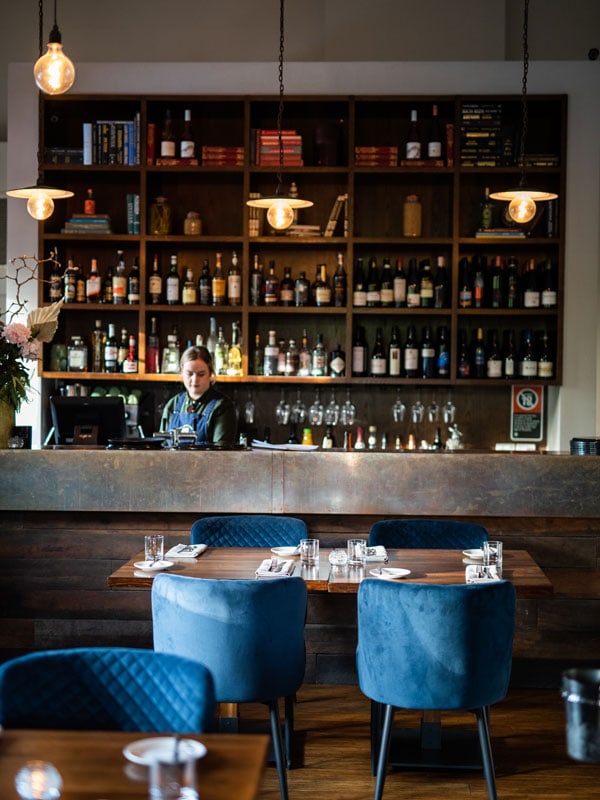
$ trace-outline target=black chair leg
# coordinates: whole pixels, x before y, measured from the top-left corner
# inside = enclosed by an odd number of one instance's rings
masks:
[[[487,785],[489,797],[490,800],[497,800],[496,786],[495,781],[495,773],[491,745],[489,727],[489,714],[487,706],[474,710],[477,718],[480,744],[484,774]]]
[[[293,765],[292,760],[292,740],[294,728],[294,704],[295,700],[294,696],[286,696],[284,699],[284,736],[286,763],[288,769],[291,769]]]
[[[374,777],[377,773],[377,769],[378,757],[381,740],[381,733],[383,718],[383,713],[384,705],[375,701],[371,701],[371,716],[370,727],[371,749],[371,772]]]
[[[272,742],[276,766],[278,772],[281,800],[288,800],[287,772],[286,768],[280,723],[278,700],[276,699],[268,702],[270,713]]]
[[[383,792],[386,776],[386,769],[389,756],[391,733],[394,716],[394,707],[390,705],[386,705],[384,715],[383,726],[379,748],[377,772],[376,784],[374,800],[381,800]]]

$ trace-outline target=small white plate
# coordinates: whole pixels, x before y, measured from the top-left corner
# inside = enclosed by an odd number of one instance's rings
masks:
[[[299,555],[299,546],[282,546],[280,547],[275,547],[271,548],[271,552],[283,558],[287,558]]]
[[[411,574],[411,570],[400,568],[389,568],[385,567],[380,570],[378,569],[371,569],[369,574],[372,576],[380,579],[389,580],[401,579]]]
[[[483,550],[479,548],[477,549],[471,549],[463,550],[463,555],[472,560],[479,560],[483,559]]]
[[[175,737],[155,737],[135,741],[127,745],[122,751],[124,756],[133,763],[148,766],[156,760],[163,760],[168,761],[173,758],[175,749]],[[178,744],[178,753],[180,758],[187,759],[195,758],[199,759],[204,757],[207,752],[206,746],[200,742],[190,739],[181,739]]]
[[[155,572],[167,569],[173,565],[172,561],[161,560],[161,561],[152,562],[148,561],[134,562],[134,566],[138,569],[145,572]]]

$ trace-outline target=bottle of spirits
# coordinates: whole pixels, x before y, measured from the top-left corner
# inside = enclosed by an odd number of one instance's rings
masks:
[[[557,295],[556,282],[553,265],[551,260],[547,259],[544,266],[541,282],[541,294],[540,299],[542,308],[553,309],[557,307]]]
[[[426,308],[431,308],[434,304],[434,284],[433,275],[429,259],[423,259],[420,266],[420,281],[419,285],[420,303],[421,307]]]
[[[394,275],[389,258],[384,258],[382,268],[380,286],[380,303],[381,307],[394,307]]]
[[[345,308],[347,303],[347,277],[344,265],[343,257],[343,253],[337,253],[337,267],[333,277],[333,306],[339,308]]]
[[[91,265],[90,272],[87,278],[86,285],[86,301],[89,303],[99,303],[101,299],[101,279],[97,267],[97,259],[91,259]]]
[[[486,378],[487,360],[484,338],[483,329],[478,327],[473,338],[472,353],[472,376],[476,378]]]
[[[506,282],[506,307],[510,309],[520,308],[521,291],[519,269],[515,258],[511,256],[508,260]]]
[[[398,326],[394,325],[392,328],[391,336],[388,348],[388,375],[391,377],[401,377],[402,350]]]
[[[424,379],[430,379],[436,377],[436,366],[437,360],[435,346],[432,337],[431,328],[428,326],[424,326],[420,350],[420,357],[421,377]]]
[[[173,326],[171,333],[167,334],[167,344],[163,349],[161,368],[161,372],[165,374],[176,374],[179,372],[180,352],[180,346],[177,331],[175,326]]]
[[[489,199],[490,191],[489,187],[485,187],[484,192],[484,198],[481,204],[480,211],[479,228],[482,230],[488,230],[494,227],[495,208],[493,202]]]
[[[448,378],[450,375],[450,348],[448,336],[448,330],[447,326],[439,326],[437,330],[437,376],[440,378]]]
[[[447,306],[448,298],[448,280],[446,264],[446,260],[444,256],[437,256],[437,266],[434,283],[433,307],[437,309],[445,308]]]
[[[157,326],[157,317],[151,317],[150,324],[151,322],[150,330],[146,342],[146,362],[145,369],[147,373],[155,374],[160,372],[160,341]]]
[[[346,355],[339,342],[329,355],[328,373],[332,377],[345,377],[346,361]]]
[[[52,261],[51,272],[49,278],[49,298],[50,302],[58,302],[63,296],[63,275],[61,272],[58,262],[54,259]]]
[[[374,346],[371,354],[370,365],[370,375],[373,377],[383,377],[387,375],[387,359],[384,345],[382,328],[377,328],[376,333]]]
[[[502,359],[502,372],[504,378],[511,379],[515,377],[516,373],[516,365],[517,357],[514,338],[514,330],[505,330],[503,334]]]
[[[317,335],[317,341],[312,351],[311,366],[311,375],[314,377],[321,377],[326,376],[328,363],[327,352],[323,340],[323,334],[319,333]]]
[[[537,278],[535,261],[532,257],[528,261],[524,278],[523,297],[523,308],[539,308],[540,304],[540,292]]]
[[[459,329],[458,334],[457,363],[457,374],[458,378],[471,378],[471,362],[467,339],[467,335],[465,329]]]
[[[281,281],[279,289],[279,305],[286,307],[292,307],[295,303],[295,285],[291,273],[291,266],[284,266],[284,275]]]
[[[396,266],[393,280],[394,306],[398,308],[406,306],[407,283],[406,275],[403,268],[403,260],[401,256],[396,259]]]
[[[86,280],[82,270],[81,265],[75,264],[75,276],[76,298],[76,303],[86,303]]]
[[[471,308],[473,305],[473,288],[468,259],[464,257],[460,260],[459,293],[459,306],[462,308]]]
[[[104,347],[104,372],[110,373],[114,373],[118,372],[118,344],[115,332],[115,325],[112,323],[108,323],[108,332]]]
[[[417,110],[413,109],[410,113],[410,120],[406,142],[406,159],[410,160],[421,159],[421,137],[417,114]]]
[[[112,304],[113,300],[113,271],[111,266],[108,266],[106,275],[103,281],[102,286],[102,303],[107,304]]]
[[[125,304],[127,292],[127,282],[126,269],[123,250],[119,250],[117,253],[117,262],[112,280],[112,284],[113,304]]]
[[[294,285],[294,305],[297,307],[304,307],[310,305],[310,283],[306,276],[306,271],[301,271]]]
[[[357,377],[365,377],[367,374],[367,345],[364,326],[357,326],[352,348],[352,376]]]
[[[196,154],[196,149],[195,140],[191,120],[191,109],[184,109],[184,122],[182,134],[179,144],[179,154],[181,158],[194,158]]]
[[[227,278],[227,296],[228,304],[232,306],[237,306],[241,305],[242,299],[242,281],[241,272],[238,263],[237,253],[234,251],[232,255],[231,263]]]
[[[417,262],[415,258],[410,258],[409,261],[407,281],[407,291],[406,295],[407,307],[414,308],[421,306],[420,287],[420,281],[417,269]]]
[[[64,303],[67,304],[75,303],[77,296],[77,276],[74,263],[72,258],[69,258],[67,262],[67,266],[64,273],[63,280],[63,289]]]
[[[277,367],[279,351],[275,330],[269,330],[268,335],[268,341],[264,349],[264,363],[263,374],[266,376],[273,376],[277,374]]]
[[[122,364],[122,369],[123,373],[130,374],[138,372],[138,358],[136,337],[133,335],[129,335],[128,344],[128,353]]]
[[[96,209],[96,204],[94,196],[93,188],[88,188],[86,193],[86,197],[84,200],[84,215],[95,215]]]
[[[417,343],[415,326],[410,325],[407,330],[407,336],[404,347],[403,354],[403,375],[407,378],[417,378],[419,375],[419,348]]]
[[[166,111],[161,134],[160,149],[160,156],[165,157],[172,158],[176,156],[176,141],[173,129],[173,125],[171,112],[168,108]]]
[[[538,366],[534,335],[532,330],[529,329],[522,332],[521,344],[518,356],[518,373],[519,377],[528,378],[533,378],[537,377],[538,371]]]
[[[442,139],[441,128],[438,113],[438,107],[435,103],[432,108],[432,116],[427,147],[427,159],[442,159]]]
[[[226,293],[226,282],[222,265],[222,254],[218,251],[215,256],[215,270],[212,278],[212,282],[211,286],[212,290],[212,302],[213,306],[225,305]]]
[[[158,254],[154,254],[153,258],[152,269],[148,279],[148,296],[150,304],[156,305],[162,303],[163,289],[162,276],[160,272],[158,257]]]
[[[170,269],[166,278],[166,300],[167,304],[172,305],[180,304],[180,278],[178,270],[177,259],[177,255],[171,255],[170,260]]]
[[[121,335],[118,346],[117,360],[118,364],[118,371],[121,372],[123,371],[122,365],[127,356],[129,344],[128,339],[128,331],[124,326],[121,330]]]
[[[264,281],[262,265],[259,262],[259,258],[256,253],[253,258],[253,266],[250,274],[250,278],[249,282],[250,286],[250,304],[253,306],[260,306],[263,301],[263,285]]]
[[[214,369],[216,375],[223,375],[227,374],[227,363],[229,346],[224,336],[223,329],[220,325],[218,329],[217,339],[215,347],[214,358]]]
[[[488,378],[495,379],[502,378],[502,370],[503,362],[498,337],[498,332],[494,329],[490,329],[488,333],[486,352],[487,360],[487,365],[486,374]]]
[[[308,345],[307,329],[303,329],[301,341],[301,345],[299,351],[299,357],[298,376],[306,377],[310,375],[312,360],[312,355]]]
[[[73,372],[83,372],[87,371],[88,355],[87,348],[81,336],[75,335],[71,337],[71,343],[67,349],[67,370]]]
[[[232,324],[232,333],[231,344],[229,347],[227,355],[227,365],[226,374],[232,376],[243,376],[242,354],[239,327],[239,323],[235,320]]]
[[[185,271],[185,279],[182,288],[181,301],[183,305],[196,305],[198,300],[197,292],[197,288],[192,269],[188,267]]]
[[[286,351],[287,349],[285,339],[281,338],[279,341],[279,348],[277,366],[277,375],[285,375],[286,359]]]
[[[198,300],[201,305],[209,306],[212,305],[212,278],[210,274],[209,263],[209,259],[204,259],[201,274],[198,280]]]
[[[99,373],[103,372],[104,366],[104,352],[106,340],[106,334],[102,327],[101,320],[95,320],[95,328],[94,328],[91,335],[91,371],[95,373]]]
[[[477,264],[473,284],[473,306],[476,308],[483,308],[485,304],[485,279],[483,269],[481,264]]]
[[[290,444],[300,444],[300,442],[297,431],[297,423],[293,422],[290,424],[290,428],[287,443]]]
[[[127,278],[127,300],[128,304],[139,304],[140,300],[140,274],[138,260],[135,256],[130,271]]]
[[[217,323],[215,317],[211,316],[209,320],[209,332],[206,343],[206,346],[214,362],[215,351],[217,339]]]
[[[379,272],[375,256],[370,258],[367,277],[367,307],[379,307],[381,298],[380,293],[380,285]]]
[[[280,281],[278,276],[275,271],[275,261],[271,260],[269,263],[269,269],[264,281],[263,300],[263,304],[266,306],[276,306],[279,302],[279,287]]]
[[[319,264],[317,270],[317,278],[313,287],[313,292],[315,304],[318,307],[326,307],[331,305],[332,295],[331,285],[327,275],[327,268],[325,264]]]
[[[284,353],[284,374],[287,376],[295,376],[298,374],[299,366],[299,351],[295,339],[291,338],[289,341]]]
[[[353,292],[352,301],[354,307],[366,307],[367,303],[367,289],[364,268],[364,263],[362,258],[357,258],[355,263]]]
[[[257,375],[264,375],[264,351],[261,344],[260,338],[260,334],[255,334],[255,344],[252,359],[252,374]]]
[[[504,268],[501,256],[496,256],[490,272],[490,296],[492,308],[503,308],[506,303],[506,297],[504,273]]]

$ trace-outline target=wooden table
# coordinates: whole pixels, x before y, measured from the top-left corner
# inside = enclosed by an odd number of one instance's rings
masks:
[[[63,778],[62,800],[118,800],[148,797],[148,768],[132,764],[122,755],[122,748],[132,741],[161,734],[83,731],[3,730],[0,740],[0,797],[4,800],[19,800],[14,784],[15,775],[26,761],[39,759],[53,763]],[[201,800],[253,800],[257,796],[269,739],[262,735],[235,735],[214,733],[188,737],[199,739],[207,746],[208,752],[205,758],[198,762],[198,788]]]

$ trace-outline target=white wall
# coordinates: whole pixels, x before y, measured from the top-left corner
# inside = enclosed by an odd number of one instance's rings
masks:
[[[564,341],[564,386],[550,391],[549,448],[567,450],[571,436],[593,435],[599,431],[598,392],[600,282],[598,276],[600,261],[600,90],[598,62],[538,62],[530,66],[528,88],[530,93],[569,94],[567,189],[566,252],[565,336]],[[520,93],[522,67],[518,62],[290,63],[285,66],[285,90],[290,94],[417,94]],[[127,63],[78,63],[77,93],[215,94],[276,94],[277,74],[275,63]],[[9,69],[8,185],[15,186],[34,182],[36,175],[37,129],[37,106],[30,64],[13,64]],[[8,203],[9,255],[36,252],[36,229],[19,200]]]

